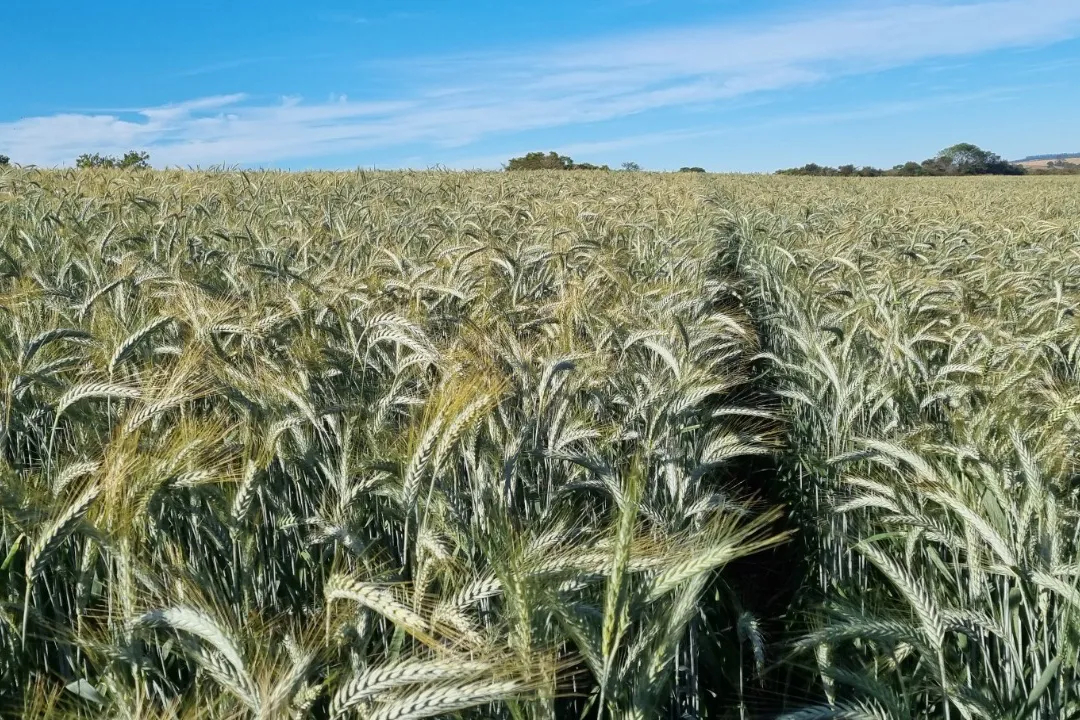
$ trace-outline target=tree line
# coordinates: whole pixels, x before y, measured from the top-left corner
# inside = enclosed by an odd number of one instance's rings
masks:
[[[545,153],[539,152],[530,152],[523,156],[512,158],[504,165],[504,169],[513,171],[522,170],[599,170],[608,171],[612,169],[607,165],[597,165],[589,163],[578,163],[568,156],[552,151]],[[623,164],[623,170],[640,170],[640,166],[632,162]]]
[[[821,166],[813,163],[797,168],[779,170],[775,173],[780,175],[858,177],[897,176],[956,176],[979,175],[1025,175],[1027,168],[1004,160],[998,154],[982,149],[972,143],[959,143],[943,150],[933,157],[919,162],[911,161],[897,165],[890,169],[881,169],[870,166],[857,167],[850,164],[837,167]]]
[[[833,167],[810,163],[801,167],[778,170],[775,174],[784,175],[835,177],[923,176],[1015,175],[1080,172],[1080,166],[1061,159],[1048,163],[1047,169],[1030,170],[1021,165],[1004,160],[1001,156],[970,143],[961,143],[949,147],[922,162],[910,161],[887,169],[849,164]],[[571,157],[552,151],[546,152],[530,152],[522,156],[512,158],[502,166],[506,171],[539,170],[610,170],[610,166],[575,162]],[[627,162],[620,167],[626,171],[636,171],[641,169],[637,163]],[[679,172],[706,172],[703,167],[680,167]]]
[[[138,170],[150,168],[148,152],[132,150],[119,157],[115,156],[101,155],[97,153],[91,154],[85,153],[77,157],[75,162],[76,168],[85,169],[97,168],[118,169],[134,169]],[[11,161],[8,156],[0,154],[0,166],[8,166]]]
[[[590,163],[578,163],[568,156],[553,151],[545,152],[537,151],[528,153],[523,156],[511,158],[508,162],[503,165],[503,169],[509,171],[534,170],[592,170],[611,171],[610,165],[597,165]],[[621,164],[621,170],[631,172],[642,171],[641,166],[635,162],[629,161]],[[691,172],[704,173],[706,169],[699,167],[682,167],[678,172]]]
[[[1080,163],[1073,162],[1063,159],[1048,160],[1045,168],[1038,168],[1029,171],[1035,174],[1080,174]]]
[[[959,143],[943,150],[933,157],[919,162],[911,161],[886,169],[849,164],[833,167],[809,163],[801,167],[777,170],[777,175],[836,177],[1004,175],[1045,174],[1080,174],[1080,164],[1068,161],[1072,156],[1065,154],[1033,157],[1028,159],[1051,159],[1046,168],[1032,169],[1004,160],[1001,156],[970,143]],[[570,157],[553,151],[545,152],[536,151],[512,158],[502,168],[508,171],[535,170],[578,170],[611,171],[610,166],[576,162]],[[110,169],[150,169],[149,152],[132,150],[119,157],[84,153],[76,158],[75,165],[81,169],[105,168]],[[635,162],[625,162],[620,166],[623,171],[639,171],[643,168]],[[683,166],[677,172],[706,173],[706,169],[696,166]],[[0,154],[0,166],[7,166],[11,162],[8,156]]]

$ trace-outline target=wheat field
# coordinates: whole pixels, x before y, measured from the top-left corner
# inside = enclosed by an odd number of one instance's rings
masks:
[[[614,173],[353,173],[45,171],[0,170],[0,608],[0,712],[16,717],[213,718],[883,718],[1080,717],[1080,496],[1080,186],[1071,178],[835,180]]]

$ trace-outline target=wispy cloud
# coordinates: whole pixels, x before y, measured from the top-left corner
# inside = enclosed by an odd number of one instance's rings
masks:
[[[1031,47],[1080,36],[1080,4],[1073,0],[983,0],[979,2],[880,3],[872,9],[817,11],[813,16],[764,18],[754,23],[662,30],[514,53],[495,51],[467,56],[415,59],[397,67],[404,89],[399,96],[372,101],[333,100],[307,103],[294,99],[266,102],[240,95],[220,96],[141,110],[133,116],[87,113],[34,117],[0,125],[0,149],[23,162],[62,164],[82,151],[117,152],[136,146],[150,150],[155,164],[265,163],[295,158],[315,158],[357,150],[423,144],[436,147],[466,146],[479,139],[516,132],[597,122],[655,110],[707,106],[732,98],[808,85],[841,76],[870,72],[930,60],[946,60],[999,49]]]
[[[340,12],[320,13],[317,17],[326,22],[349,25],[369,25],[422,18],[420,13],[404,11],[396,11],[383,15],[361,15]]]
[[[319,19],[328,22],[352,25],[367,25],[372,23],[372,18],[365,15],[358,15],[349,13],[335,12],[330,13],[319,13]]]
[[[279,56],[271,57],[258,57],[240,58],[202,65],[197,67],[184,69],[173,73],[173,77],[190,77],[211,74],[234,69],[276,61],[283,59]]]
[[[801,126],[828,125],[918,113],[932,109],[958,105],[977,100],[1010,100],[1021,88],[1009,86],[968,93],[951,93],[925,97],[915,100],[878,103],[848,110],[832,112],[808,112],[778,117],[748,125],[707,126],[627,135],[599,141],[558,144],[553,148],[557,151],[574,157],[662,145],[691,140],[703,140],[755,131]],[[498,167],[505,159],[530,151],[529,147],[508,145],[503,152],[461,158],[449,163],[451,167],[463,169]]]

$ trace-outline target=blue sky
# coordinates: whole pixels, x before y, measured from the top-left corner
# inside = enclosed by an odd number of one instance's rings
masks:
[[[926,157],[955,142],[973,142],[1008,157],[1080,150],[1080,0],[548,0],[534,3],[488,0],[387,0],[308,2],[228,0],[155,3],[115,0],[94,3],[39,0],[7,4],[0,12],[5,46],[0,61],[0,151],[17,163],[67,165],[81,152],[119,153],[134,148],[149,150],[154,166],[229,165],[290,168],[411,167],[498,168],[505,159],[532,150],[557,150],[581,161],[616,165],[632,160],[651,170],[696,165],[715,171],[767,171],[808,162],[887,165]]]

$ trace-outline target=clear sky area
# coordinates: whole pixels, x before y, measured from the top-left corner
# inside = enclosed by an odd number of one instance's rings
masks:
[[[699,165],[711,171],[768,171],[809,162],[885,166],[925,158],[951,144],[970,141],[1012,160],[1030,154],[1080,151],[1080,0],[854,1],[634,0],[286,2],[282,0],[157,3],[111,0],[96,3],[37,1],[4,3],[0,13],[3,42],[0,71],[0,152],[20,164],[70,165],[80,153],[120,154],[129,149],[147,150],[155,167],[220,165],[285,168],[498,168],[507,158],[533,150],[556,150],[576,161],[617,166],[626,160],[657,170]]]

